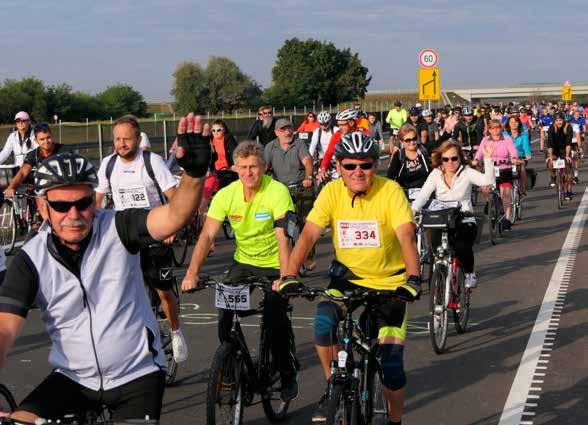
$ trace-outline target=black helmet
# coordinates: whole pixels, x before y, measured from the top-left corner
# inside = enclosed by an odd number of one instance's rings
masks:
[[[467,106],[462,109],[462,115],[473,115],[473,111],[469,106],[468,108]]]
[[[89,185],[94,188],[98,186],[98,178],[94,166],[89,162],[87,158],[75,153],[63,153],[45,159],[39,166],[34,177],[34,184],[37,195],[44,195],[48,190],[59,187],[83,184]]]
[[[420,112],[418,108],[414,106],[409,109],[409,115],[412,116],[416,116],[420,115]]]
[[[372,158],[376,160],[379,159],[379,145],[372,137],[362,132],[355,132],[342,136],[340,142],[336,145],[334,155],[337,160],[341,160],[346,158],[361,159]]]

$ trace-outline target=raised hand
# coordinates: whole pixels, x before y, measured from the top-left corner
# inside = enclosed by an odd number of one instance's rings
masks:
[[[484,144],[484,157],[487,158],[492,158],[494,151],[494,143],[489,141],[486,141]]]
[[[202,132],[203,124],[201,116],[196,116],[190,112],[187,116],[180,119],[177,132],[178,146],[176,156],[178,163],[190,177],[197,178],[203,177],[206,173],[210,163],[211,155],[210,143],[207,137],[203,136]]]

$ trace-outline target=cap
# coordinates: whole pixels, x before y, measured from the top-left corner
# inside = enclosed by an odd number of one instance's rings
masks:
[[[275,129],[280,129],[287,126],[293,126],[289,119],[283,118],[281,118],[276,121]]]
[[[19,111],[15,116],[14,120],[26,120],[26,121],[30,120],[29,114],[28,113],[24,111]]]

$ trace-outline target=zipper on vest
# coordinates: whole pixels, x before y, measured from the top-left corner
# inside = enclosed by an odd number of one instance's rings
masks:
[[[94,338],[93,325],[93,319],[89,303],[87,299],[86,291],[84,287],[80,278],[78,278],[83,295],[84,308],[87,308],[89,317],[90,325],[90,333],[92,345],[93,350],[98,372],[100,380],[100,386],[99,390],[100,394],[100,399],[102,398],[103,386],[103,376],[100,365],[98,357]]]

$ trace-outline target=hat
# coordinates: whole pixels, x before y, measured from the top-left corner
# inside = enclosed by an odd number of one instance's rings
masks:
[[[26,121],[30,120],[28,113],[23,111],[19,111],[15,116],[14,120],[26,120]]]
[[[275,129],[280,129],[287,126],[293,126],[289,119],[283,118],[281,118],[276,121]]]

